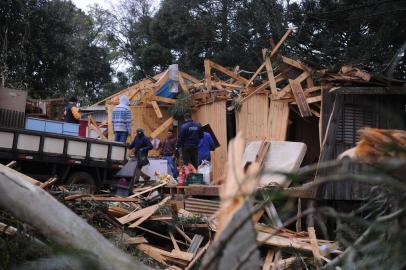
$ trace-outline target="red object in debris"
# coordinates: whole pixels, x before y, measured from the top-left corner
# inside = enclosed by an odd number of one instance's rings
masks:
[[[80,120],[79,125],[79,136],[82,137],[86,137],[87,135],[87,131],[88,121],[86,120]]]
[[[187,166],[185,165],[180,166],[179,168],[178,185],[180,186],[184,186],[187,176],[191,173],[196,173],[196,170],[192,164],[188,164]]]

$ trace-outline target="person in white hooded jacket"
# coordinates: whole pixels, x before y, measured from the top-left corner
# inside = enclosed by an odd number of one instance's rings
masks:
[[[121,142],[125,143],[129,134],[131,134],[132,116],[131,111],[129,107],[129,100],[127,96],[123,95],[124,96],[120,96],[120,103],[114,109],[112,113],[112,121],[113,129],[115,136],[115,141],[117,142]]]

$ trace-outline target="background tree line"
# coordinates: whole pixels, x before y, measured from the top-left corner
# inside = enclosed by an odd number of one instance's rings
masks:
[[[278,41],[290,26],[296,29],[283,48],[284,54],[303,59],[313,66],[320,68],[333,68],[343,63],[360,64],[369,71],[402,80],[406,80],[405,56],[406,38],[406,0],[304,0],[298,1],[278,0],[163,0],[154,8],[149,0],[123,0],[112,9],[106,10],[94,5],[88,14],[75,7],[70,1],[54,0],[0,0],[0,84],[4,86],[27,89],[32,97],[42,98],[77,94],[83,103],[89,103],[101,98],[142,78],[147,74],[151,75],[166,69],[170,63],[178,63],[181,69],[199,77],[203,75],[203,59],[209,58],[225,66],[233,68],[238,65],[243,71],[253,71],[262,63],[261,48],[270,47],[270,38]],[[125,70],[117,71],[117,65],[124,63]]]

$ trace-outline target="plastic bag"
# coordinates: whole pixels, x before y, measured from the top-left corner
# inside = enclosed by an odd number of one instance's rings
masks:
[[[212,168],[211,163],[209,161],[205,160],[203,160],[201,164],[198,168],[198,173],[203,174],[203,180],[205,184],[209,185],[210,183],[210,175]]]

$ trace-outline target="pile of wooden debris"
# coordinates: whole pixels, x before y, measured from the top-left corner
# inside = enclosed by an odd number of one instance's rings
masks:
[[[219,187],[188,186],[180,189],[166,187],[166,183],[143,183],[134,188],[133,194],[128,197],[119,197],[109,193],[96,195],[79,194],[68,186],[58,186],[51,180],[44,184],[17,172],[5,166],[1,167],[2,177],[16,178],[31,188],[23,191],[32,195],[36,193],[42,200],[36,200],[31,207],[38,207],[37,202],[41,202],[42,208],[55,207],[55,202],[51,201],[48,194],[40,190],[45,189],[99,230],[105,236],[118,246],[127,246],[140,251],[155,261],[154,266],[160,265],[172,269],[190,269],[203,262],[202,269],[215,269],[219,265],[212,256],[221,243],[222,248],[220,260],[229,260],[229,255],[238,258],[228,261],[231,263],[239,261],[251,246],[247,246],[242,253],[225,252],[240,233],[236,233],[224,243],[223,241],[238,222],[228,223],[236,217],[239,221],[238,213],[256,190],[257,177],[246,177],[262,166],[255,163],[248,168],[247,174],[243,173],[243,168],[233,168],[241,159],[241,149],[234,153],[237,158],[229,168],[226,182],[220,189],[220,202],[213,189],[219,191]],[[253,241],[255,250],[259,245],[264,252],[262,261],[259,256],[255,263],[256,269],[262,265],[263,269],[291,269],[298,265],[321,264],[332,253],[339,253],[337,243],[330,241],[317,239],[313,227],[305,231],[294,231],[286,229],[280,219],[272,202],[256,202],[248,211],[248,217],[240,228],[242,233],[246,223],[252,230],[252,239],[249,233],[245,235],[246,240]],[[74,238],[78,237],[69,230],[79,230],[69,225],[60,230],[72,235],[67,239],[55,235],[55,230],[48,231],[53,222],[36,217],[39,222],[33,222],[18,211],[19,205],[11,206],[3,200],[2,206],[15,214],[24,221],[37,228],[46,236],[58,242],[67,243],[78,242],[75,247],[83,249],[85,244]],[[3,224],[2,232],[8,234],[15,233],[16,229]],[[238,181],[233,172],[248,180],[237,185]],[[91,245],[84,248],[91,252],[97,252]],[[233,145],[241,145],[238,138]],[[52,218],[60,219],[59,214]],[[45,207],[45,203],[54,205]],[[273,221],[271,226],[267,220]],[[48,214],[41,212],[44,217]],[[57,211],[65,215],[64,211]],[[203,255],[207,258],[202,261]],[[211,263],[207,263],[208,257]]]

